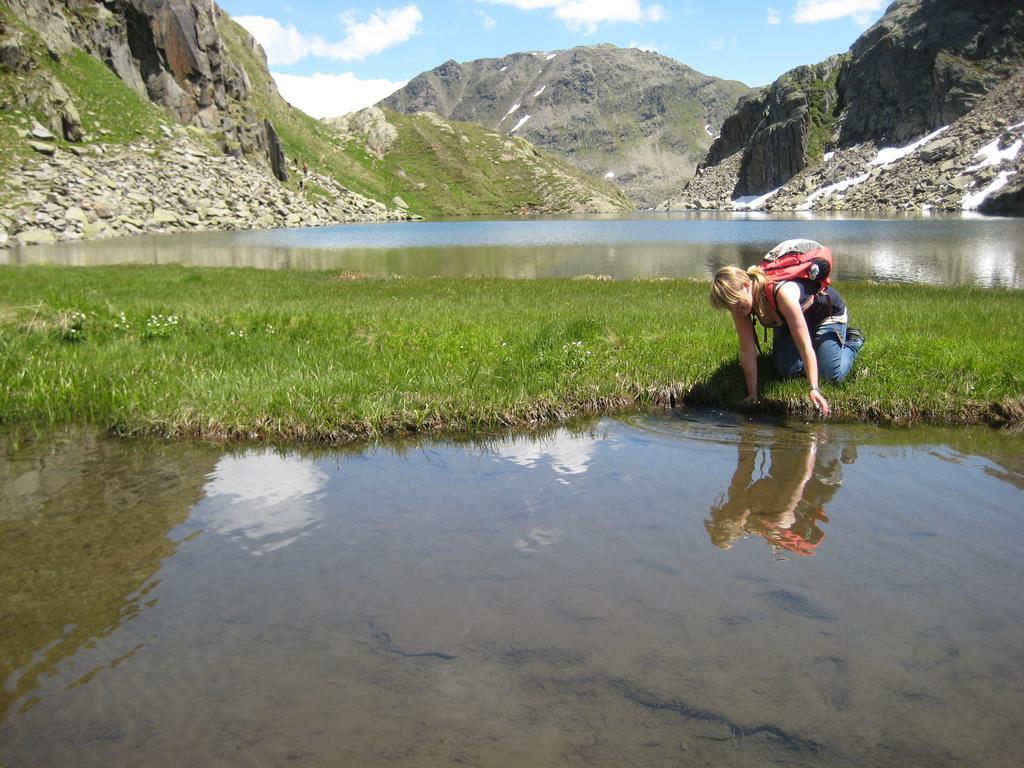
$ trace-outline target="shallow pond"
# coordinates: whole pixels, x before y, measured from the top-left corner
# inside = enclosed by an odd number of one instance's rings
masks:
[[[874,218],[824,215],[712,214],[673,213],[567,219],[481,220],[347,225],[319,228],[148,236],[0,250],[0,263],[47,263],[83,265],[129,263],[188,263],[201,266],[316,269],[348,269],[376,275],[546,277],[604,274],[619,279],[642,277],[704,278],[728,263],[753,264],[775,243],[797,236],[813,238],[831,246],[837,257],[837,278],[1024,288],[1024,219],[982,217],[977,215]]]
[[[676,413],[597,420],[548,433],[472,442],[420,442],[320,453],[113,441],[81,431],[39,438],[7,436],[0,470],[0,764],[12,766],[353,765],[407,766],[836,765],[1013,765],[1024,748],[1020,719],[1024,690],[1024,525],[1024,446],[1019,436],[980,429],[901,431],[852,426],[754,423],[719,414]]]

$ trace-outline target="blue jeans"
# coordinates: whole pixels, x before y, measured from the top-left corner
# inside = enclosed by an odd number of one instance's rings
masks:
[[[862,344],[861,340],[846,344],[847,325],[842,323],[831,323],[810,328],[811,341],[817,359],[819,379],[838,383],[843,381],[848,375],[860,351]],[[783,376],[799,376],[804,374],[804,365],[788,327],[778,327],[773,329],[773,343],[772,356],[777,372]]]

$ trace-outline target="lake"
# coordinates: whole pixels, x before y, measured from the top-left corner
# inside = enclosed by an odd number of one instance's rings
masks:
[[[1019,720],[1024,693],[1024,525],[1024,445],[1017,435],[983,429],[913,430],[749,420],[719,413],[674,412],[592,420],[544,433],[465,441],[424,441],[327,451],[115,441],[87,431],[6,434],[0,466],[0,681],[0,765],[17,766],[203,765],[558,766],[680,765],[1014,765],[1024,746]]]
[[[1024,748],[1020,719],[1024,690],[1024,443],[1017,434],[983,429],[901,429],[749,419],[716,412],[675,411],[590,420],[542,433],[366,445],[329,450],[112,440],[87,429],[41,434],[8,427],[0,441],[0,765],[405,766],[761,766],[1016,765]],[[0,263],[187,263],[203,266],[350,270],[377,275],[706,277],[725,263],[753,264],[770,245],[796,235],[819,239],[836,252],[838,278],[1024,289],[1024,220],[967,216],[889,218],[652,214],[615,218],[454,221],[146,237],[0,250]]]
[[[633,214],[627,217],[541,218],[498,221],[473,220],[376,224],[351,224],[320,228],[183,234],[65,243],[0,251],[0,264],[49,262],[54,264],[185,263],[201,266],[351,270],[373,275],[553,277],[593,274],[622,279],[637,277],[706,278],[724,264],[754,264],[774,244],[796,236],[813,238],[831,247],[837,258],[836,279],[889,281],[1024,288],[1024,219],[986,217],[970,214],[879,218],[801,214],[782,215],[753,212],[728,214],[667,213]]]

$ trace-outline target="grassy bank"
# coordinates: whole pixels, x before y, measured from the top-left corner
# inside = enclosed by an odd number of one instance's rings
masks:
[[[412,432],[485,429],[552,421],[583,413],[674,401],[739,409],[744,395],[731,320],[707,307],[707,284],[685,281],[512,280],[484,279],[372,279],[341,273],[138,266],[90,268],[0,267],[0,423],[90,423],[124,433],[317,441],[342,440]],[[843,386],[824,386],[836,419],[1021,424],[1024,419],[1024,339],[1015,331],[1024,321],[1021,292],[843,284],[843,290],[869,338],[854,378]],[[801,381],[768,381],[762,385],[764,411],[804,413],[807,406]]]

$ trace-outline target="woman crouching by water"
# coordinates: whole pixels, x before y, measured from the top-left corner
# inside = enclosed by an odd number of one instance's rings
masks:
[[[829,415],[829,405],[819,388],[819,380],[841,382],[846,378],[864,342],[864,335],[857,329],[848,327],[848,311],[842,296],[831,285],[822,291],[814,280],[795,279],[772,283],[759,265],[744,270],[736,266],[728,266],[716,271],[711,287],[710,302],[715,309],[728,309],[731,313],[740,342],[740,358],[749,401],[756,402],[758,398],[758,379],[757,370],[758,348],[753,319],[773,329],[772,357],[778,373],[783,376],[806,375],[809,387],[809,398],[825,417]],[[767,298],[770,290],[774,295],[774,303]],[[770,253],[775,253],[784,247],[784,242]]]

